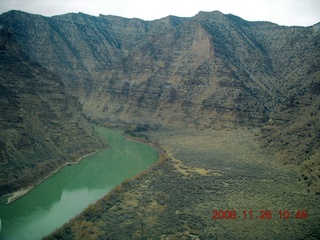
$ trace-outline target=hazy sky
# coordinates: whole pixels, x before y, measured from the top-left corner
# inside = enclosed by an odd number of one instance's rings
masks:
[[[200,11],[212,11],[217,10],[226,14],[231,13],[249,21],[264,20],[273,22],[282,25],[292,25],[309,26],[314,24],[320,22],[320,0],[160,0],[72,0],[0,0],[0,13],[6,12],[13,9],[49,16],[73,12],[81,12],[97,16],[101,13],[106,15],[110,14],[130,18],[136,17],[146,20],[152,20],[161,18],[169,15],[173,15],[183,17],[190,17],[195,15]]]

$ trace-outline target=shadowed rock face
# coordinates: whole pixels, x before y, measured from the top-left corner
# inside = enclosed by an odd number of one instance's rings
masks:
[[[104,146],[92,129],[81,112],[81,107],[76,98],[66,94],[64,86],[59,77],[41,66],[37,63],[32,61],[28,57],[5,29],[0,29],[0,129],[0,195],[16,190],[21,187],[25,187],[38,181],[52,171],[56,169],[65,162]]]
[[[69,93],[79,98],[84,112],[90,118],[94,120],[155,125],[172,125],[205,129],[237,125],[252,126],[265,126],[263,133],[265,144],[283,154],[287,151],[295,151],[294,145],[286,144],[285,138],[295,138],[290,142],[310,142],[308,149],[297,150],[306,159],[318,149],[317,135],[308,134],[298,138],[293,132],[302,131],[307,123],[319,121],[319,107],[315,102],[319,97],[318,85],[320,76],[319,70],[320,36],[319,24],[309,27],[286,27],[266,22],[249,22],[232,15],[224,15],[219,12],[200,12],[192,18],[182,18],[170,16],[154,21],[147,21],[102,15],[95,17],[83,14],[68,14],[49,18],[17,11],[11,11],[0,16],[0,26],[9,32],[32,61],[40,63],[43,67],[59,76]],[[303,121],[297,120],[298,116],[303,117]],[[299,154],[294,152],[293,159]],[[318,124],[314,128],[319,131]]]

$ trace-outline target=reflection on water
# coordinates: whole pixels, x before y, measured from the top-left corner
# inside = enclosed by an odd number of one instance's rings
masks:
[[[43,236],[48,234],[79,213],[90,204],[94,202],[124,180],[133,176],[150,166],[158,157],[157,151],[146,144],[125,140],[120,131],[108,129],[97,126],[95,128],[102,137],[106,138],[110,146],[109,149],[101,151],[82,160],[79,164],[66,167],[42,183],[27,194],[9,205],[0,204],[0,217],[2,220],[2,231],[0,234],[0,240],[12,239],[16,240],[39,239]]]

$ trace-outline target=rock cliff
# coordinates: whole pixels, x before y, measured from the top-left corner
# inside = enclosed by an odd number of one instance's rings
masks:
[[[209,127],[217,123],[232,124],[258,125],[268,121],[270,113],[280,99],[287,98],[288,89],[292,93],[314,81],[318,64],[316,56],[319,52],[319,31],[314,27],[305,28],[297,27],[282,27],[268,22],[248,22],[232,15],[224,15],[219,12],[201,12],[192,18],[180,18],[171,16],[155,21],[147,21],[102,15],[95,17],[83,14],[67,14],[50,18],[13,11],[1,15],[1,22],[16,38],[30,57],[60,75],[70,92],[80,98],[86,114],[94,119],[107,119],[120,120],[137,119],[144,122],[177,123],[205,127]]]
[[[19,188],[28,186],[37,182],[61,166],[67,161],[72,161],[85,154],[106,146],[95,133],[81,112],[81,106],[76,98],[67,94],[63,84],[58,76],[30,59],[23,51],[6,29],[2,28],[0,32],[0,135],[0,195],[14,191]]]
[[[284,162],[293,162],[300,164],[309,159],[318,159],[319,139],[319,93],[318,89],[320,72],[320,29],[319,24],[308,27],[286,27],[267,22],[249,22],[231,14],[225,15],[219,12],[199,12],[196,16],[189,18],[170,16],[154,21],[147,21],[102,15],[95,17],[81,13],[56,16],[50,18],[17,11],[11,11],[0,16],[0,23],[12,36],[30,58],[61,78],[68,92],[79,99],[87,117],[94,120],[132,124],[147,124],[151,126],[170,125],[182,127],[193,127],[201,129],[235,126],[257,126],[262,127],[261,139],[264,144],[284,158]],[[320,165],[314,161],[306,163],[309,167],[313,164]]]

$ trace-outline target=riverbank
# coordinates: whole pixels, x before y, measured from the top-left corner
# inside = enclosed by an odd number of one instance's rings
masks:
[[[311,194],[307,192],[304,183],[298,181],[296,173],[285,166],[277,164],[275,160],[257,144],[255,137],[256,129],[242,129],[201,131],[170,129],[161,131],[145,133],[148,139],[153,139],[166,150],[161,164],[157,163],[148,170],[118,186],[94,205],[88,208],[84,212],[46,239],[55,239],[74,238],[79,232],[77,226],[88,226],[93,234],[102,238],[122,239],[137,238],[155,239],[159,238],[166,239],[216,239],[272,239],[302,238],[317,236],[320,227],[315,224],[319,221],[318,210],[319,201]],[[285,221],[279,217],[278,211],[289,209],[291,213],[304,209],[308,211],[308,220],[298,219],[289,219]],[[237,219],[212,219],[214,209],[226,211],[231,209],[236,212]],[[270,210],[273,214],[272,219],[267,220],[261,216],[261,211]],[[243,211],[252,211],[252,219],[245,218]]]
[[[25,240],[41,239],[44,236],[49,234],[89,207],[123,182],[125,185],[126,179],[130,179],[147,169],[157,161],[159,157],[158,151],[154,148],[142,143],[127,141],[121,131],[98,126],[94,128],[104,140],[108,142],[109,148],[87,157],[79,164],[69,167],[64,168],[39,185],[22,198],[12,204],[1,204],[0,207],[1,216],[5,223],[4,228],[0,235],[0,239]],[[69,166],[70,162],[65,163]]]
[[[4,197],[8,197],[7,202],[7,204],[10,204],[16,200],[23,196],[29,192],[35,187],[40,184],[44,181],[63,168],[67,166],[78,164],[81,160],[102,150],[106,149],[108,148],[103,148],[90,153],[84,155],[76,159],[76,161],[72,162],[66,162],[63,164],[58,168],[45,177],[35,184],[25,188],[23,188],[19,190],[9,194],[4,195]]]

